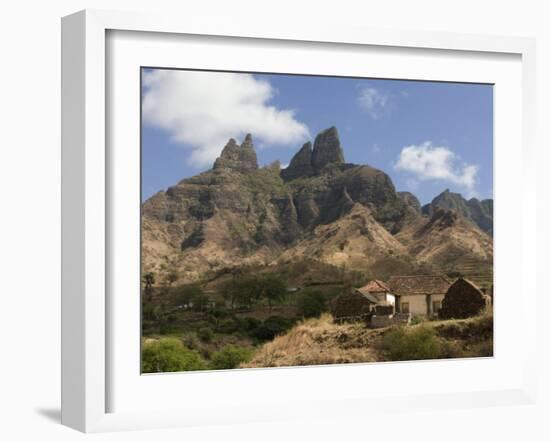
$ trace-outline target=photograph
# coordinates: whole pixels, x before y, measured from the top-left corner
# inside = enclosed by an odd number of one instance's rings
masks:
[[[141,67],[140,97],[141,135],[141,228],[140,237],[141,373],[156,373],[471,358],[493,357],[493,110],[494,84],[296,74]]]

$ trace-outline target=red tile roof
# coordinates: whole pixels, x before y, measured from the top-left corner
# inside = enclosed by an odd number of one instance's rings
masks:
[[[358,289],[361,293],[366,293],[387,292],[391,292],[390,288],[387,284],[382,281],[378,280],[374,279],[376,280],[372,280],[364,286]]]
[[[397,276],[391,277],[386,284],[391,288],[391,292],[398,295],[412,295],[435,294],[445,294],[450,286],[452,284],[446,278],[440,275],[417,275],[413,276]]]

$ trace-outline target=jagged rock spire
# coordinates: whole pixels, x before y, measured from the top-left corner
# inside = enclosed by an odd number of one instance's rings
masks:
[[[231,138],[222,151],[221,155],[216,160],[213,167],[215,169],[228,169],[240,172],[246,172],[258,169],[258,165],[256,153],[253,144],[251,135],[247,134],[239,147],[235,139]]]
[[[284,180],[291,180],[300,177],[305,176],[309,176],[313,174],[313,168],[311,164],[312,147],[312,143],[308,141],[302,147],[294,156],[291,161],[288,167],[284,170],[281,173]]]
[[[287,168],[281,172],[283,179],[290,180],[300,177],[309,176],[320,170],[329,163],[334,163],[341,164],[345,162],[343,151],[341,147],[337,129],[334,126],[319,133],[316,137],[313,147],[311,142],[305,143],[299,151],[295,154]]]
[[[344,163],[344,157],[339,138],[337,129],[334,126],[321,132],[316,136],[312,153],[311,161],[313,166],[317,169],[320,169],[330,163]]]

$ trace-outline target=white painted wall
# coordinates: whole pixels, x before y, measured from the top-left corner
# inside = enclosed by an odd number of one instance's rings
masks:
[[[400,299],[401,307],[405,303],[409,303],[409,312],[413,315],[428,315],[428,306],[426,300],[426,295],[411,295],[409,296],[401,296]],[[445,295],[432,295],[430,300],[433,309],[433,301],[442,301]]]
[[[90,438],[58,425],[60,376],[60,246],[60,17],[85,7],[136,10],[161,10],[168,7],[170,14],[199,14],[232,21],[247,20],[295,21],[306,27],[309,22],[332,22],[379,27],[536,36],[538,40],[539,116],[540,155],[536,175],[540,186],[548,182],[550,102],[550,32],[547,2],[530,0],[512,2],[468,0],[445,2],[439,0],[357,1],[349,0],[312,2],[289,0],[267,2],[246,0],[219,1],[121,0],[21,0],[4,2],[0,11],[1,56],[0,83],[0,150],[3,156],[0,161],[0,259],[2,310],[0,329],[2,340],[2,361],[0,365],[0,439],[8,441],[39,440],[74,441]],[[439,441],[444,433],[446,442],[469,440],[474,433],[478,440],[514,440],[537,441],[547,440],[550,390],[548,376],[540,378],[541,393],[538,405],[426,413],[412,410],[410,414],[379,415],[375,421],[353,418],[319,422],[295,422],[152,432],[105,434],[91,437],[96,441],[179,441],[314,440],[318,441],[353,440],[365,435],[365,428],[369,429],[369,438],[387,438],[387,428],[391,428],[392,439],[403,440]],[[543,265],[548,259],[541,252],[550,249],[549,236],[550,215],[548,205],[540,206],[538,275],[542,281]],[[542,312],[550,311],[549,298],[542,291],[537,308],[541,336],[548,333],[548,325],[542,321]],[[540,373],[550,373],[549,346],[541,344]]]

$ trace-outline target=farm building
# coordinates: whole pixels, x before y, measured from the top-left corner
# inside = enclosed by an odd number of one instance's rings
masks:
[[[395,299],[395,295],[391,293],[391,289],[387,284],[382,281],[378,280],[372,280],[364,286],[355,290],[359,291],[362,294],[369,294],[371,297],[376,299],[376,303],[380,305],[390,305],[394,306],[396,301]]]
[[[483,293],[483,291],[472,282],[464,278],[459,278],[448,289],[442,302],[442,307],[439,313],[439,317],[447,319],[452,318],[466,318],[480,314],[484,308],[491,304],[490,296]]]
[[[416,316],[420,315],[429,316],[433,316],[437,315],[442,305],[442,301],[447,291],[451,284],[444,276],[438,275],[416,275],[414,276],[395,276],[390,278],[386,284],[390,289],[391,293],[395,295],[396,311],[400,313],[407,313]]]
[[[332,315],[337,322],[355,320],[366,319],[371,313],[371,309],[377,304],[378,299],[368,293],[363,293],[356,289],[353,289],[343,293],[334,299],[332,303]]]

